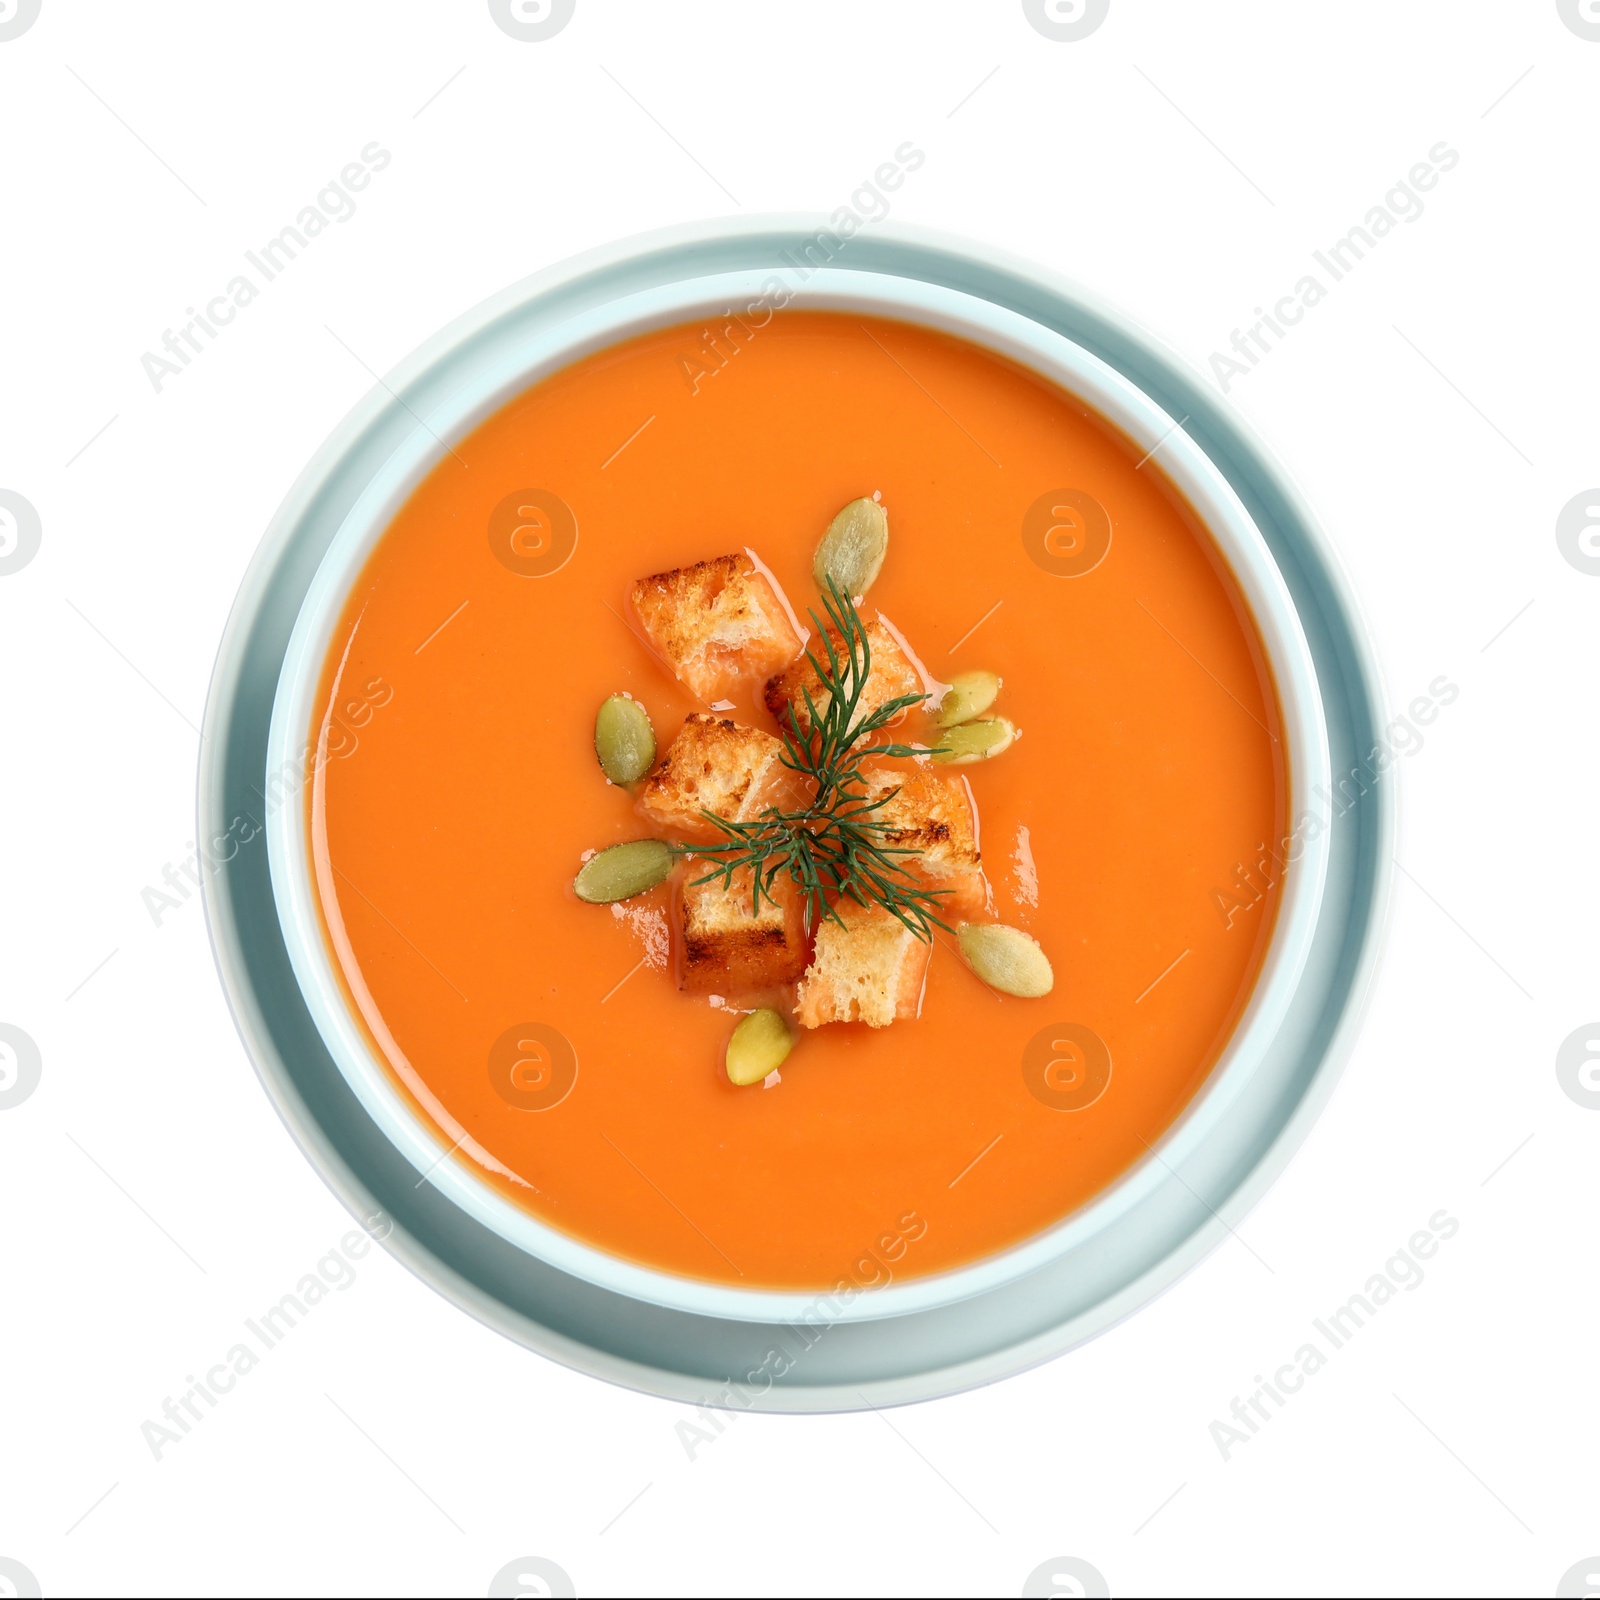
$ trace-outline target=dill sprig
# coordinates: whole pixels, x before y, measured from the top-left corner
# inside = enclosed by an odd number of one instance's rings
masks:
[[[899,793],[898,787],[870,800],[861,767],[866,755],[895,759],[933,753],[929,748],[898,743],[868,744],[875,734],[926,697],[917,693],[896,697],[867,712],[859,710],[872,662],[870,640],[853,602],[829,577],[822,603],[832,630],[812,611],[823,654],[805,653],[824,694],[820,708],[807,685],[801,688],[808,719],[803,728],[791,703],[780,728],[784,765],[811,785],[808,805],[792,811],[770,806],[749,822],[728,821],[706,810],[702,814],[727,838],[712,845],[674,845],[678,853],[715,859],[716,868],[693,882],[731,885],[737,874],[750,874],[753,914],[758,914],[763,900],[774,901],[773,884],[786,872],[804,898],[808,928],[826,917],[844,925],[836,903],[845,898],[862,907],[882,906],[918,938],[930,943],[935,926],[951,931],[937,914],[939,898],[949,891],[924,888],[903,859],[922,854],[914,848],[890,846],[883,840],[890,827],[875,815]]]

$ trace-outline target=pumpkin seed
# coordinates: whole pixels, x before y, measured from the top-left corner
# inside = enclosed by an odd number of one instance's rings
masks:
[[[888,521],[885,507],[873,498],[860,498],[845,506],[833,519],[817,547],[813,571],[818,588],[826,592],[829,577],[843,594],[856,598],[864,595],[880,572],[888,548]]]
[[[985,720],[966,722],[940,733],[932,759],[947,764],[969,764],[990,759],[1008,749],[1016,737],[1016,727],[1006,718],[993,718]]]
[[[727,1048],[725,1064],[729,1080],[737,1086],[748,1086],[763,1080],[785,1060],[793,1047],[794,1039],[782,1015],[774,1009],[763,1008],[746,1015],[734,1029]]]
[[[979,978],[1002,993],[1024,998],[1039,998],[1051,992],[1054,982],[1052,965],[1037,941],[1021,930],[998,924],[969,924],[960,926],[957,936],[962,955]]]
[[[612,846],[597,853],[584,864],[574,879],[574,891],[586,903],[603,904],[626,899],[645,892],[663,882],[671,873],[675,859],[672,850],[661,840],[647,839]]]
[[[998,695],[1002,681],[998,675],[987,671],[972,671],[956,675],[940,705],[937,717],[939,726],[949,728],[968,722],[990,709]]]
[[[603,701],[596,718],[594,740],[597,757],[604,774],[614,784],[626,786],[642,779],[654,763],[657,745],[649,715],[640,703],[624,695],[616,694]]]

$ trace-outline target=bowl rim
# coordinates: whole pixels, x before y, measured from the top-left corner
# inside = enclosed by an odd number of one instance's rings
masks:
[[[969,294],[912,279],[821,268],[794,294],[793,309],[848,310],[941,328],[1015,360],[1084,402],[1162,464],[1245,594],[1278,684],[1292,798],[1326,783],[1331,772],[1317,673],[1293,603],[1261,532],[1210,458],[1142,390],[1070,339]],[[279,807],[266,823],[272,881],[296,976],[342,1075],[413,1169],[518,1248],[601,1287],[685,1312],[761,1322],[805,1316],[824,1291],[738,1288],[644,1266],[554,1228],[486,1185],[457,1153],[474,1142],[417,1077],[410,1090],[436,1112],[432,1126],[408,1106],[357,1025],[327,949],[310,870],[304,805]],[[566,325],[517,344],[417,423],[345,517],[306,594],[283,667],[269,738],[269,771],[282,770],[302,745],[333,633],[351,585],[399,508],[451,445],[520,392],[588,354],[649,331],[701,318],[734,296],[757,291],[764,274],[752,269],[683,280],[611,301]],[[1081,1206],[1031,1237],[960,1266],[893,1285],[843,1306],[839,1319],[889,1317],[959,1302],[1030,1273],[1125,1213],[1217,1125],[1273,1038],[1306,961],[1326,873],[1326,840],[1313,840],[1286,879],[1274,932],[1248,1002],[1211,1072],[1154,1149]]]
[[[1290,808],[1332,778],[1317,672],[1292,597],[1256,523],[1208,454],[1144,391],[1081,344],[990,301],[921,279],[825,267],[789,293],[795,309],[846,309],[942,328],[1019,362],[1086,402],[1138,446],[1151,452],[1194,511],[1247,598],[1277,683],[1288,753]],[[519,1249],[604,1289],[692,1314],[766,1323],[806,1315],[826,1290],[736,1289],[641,1266],[548,1226],[489,1187],[403,1099],[355,1023],[325,946],[311,881],[303,805],[289,803],[266,819],[272,888],[297,979],[338,1068],[384,1134],[423,1178]],[[754,269],[687,277],[604,303],[509,346],[503,354],[417,421],[344,519],[301,605],[273,703],[268,772],[281,770],[303,745],[331,633],[353,580],[398,508],[451,444],[523,389],[582,356],[648,330],[694,319],[772,277]],[[1285,877],[1277,924],[1249,1000],[1209,1077],[1151,1152],[1077,1209],[1028,1239],[962,1266],[890,1286],[838,1308],[834,1321],[875,1319],[948,1306],[1024,1276],[1071,1249],[1135,1205],[1213,1131],[1247,1083],[1288,1008],[1309,952],[1327,870],[1329,840],[1319,834]],[[428,353],[434,360],[460,345],[448,330]]]
[[[713,1376],[747,1344],[742,1329],[642,1306],[627,1320],[589,1316],[612,1298],[530,1261],[525,1285],[499,1277],[493,1256],[506,1247],[431,1189],[417,1190],[337,1073],[298,992],[276,917],[264,850],[224,851],[200,885],[217,978],[247,1060],[285,1130],[350,1216],[368,1223],[389,1254],[433,1291],[515,1344],[575,1370],[641,1393],[708,1406],[724,1405]],[[1259,1104],[1224,1166],[1193,1174],[1205,1204],[1131,1235],[1126,1268],[1079,1291],[1059,1276],[1028,1280],[1034,1309],[1023,1328],[983,1324],[983,1339],[950,1344],[952,1311],[909,1320],[918,1342],[887,1366],[848,1329],[849,1357],[828,1372],[743,1397],[742,1408],[801,1415],[907,1404],[972,1390],[1054,1359],[1106,1331],[1164,1293],[1228,1239],[1289,1167],[1342,1081],[1369,1015],[1395,912],[1394,848],[1405,779],[1403,768],[1350,811],[1330,872],[1318,944],[1285,1042],[1286,1066],[1272,1100]],[[376,452],[387,397],[424,386],[441,354],[502,323],[541,316],[591,294],[596,282],[651,281],[688,257],[754,262],[815,238],[831,224],[821,213],[781,212],[684,221],[590,247],[507,285],[421,343],[352,403],[287,489],[246,563],[218,639],[196,767],[196,837],[222,836],[232,817],[260,818],[267,728],[296,600],[347,496],[339,467]],[[1330,738],[1338,761],[1366,758],[1392,703],[1366,607],[1288,459],[1169,339],[1055,267],[951,231],[894,220],[875,224],[857,252],[864,263],[915,264],[919,274],[967,284],[1085,340],[1121,370],[1192,415],[1231,482],[1263,514],[1271,543],[1283,552],[1328,697]],[[710,1361],[699,1356],[708,1336],[718,1342]]]

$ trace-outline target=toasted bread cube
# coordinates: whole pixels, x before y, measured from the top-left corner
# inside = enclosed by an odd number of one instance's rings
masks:
[[[663,829],[699,839],[723,837],[702,813],[708,811],[728,821],[748,821],[759,813],[783,778],[782,742],[766,732],[701,712],[691,714],[643,788],[638,806],[644,816]]]
[[[948,921],[950,912],[971,916],[986,908],[989,894],[982,870],[971,791],[964,779],[926,771],[876,765],[865,769],[862,795],[867,802],[883,802],[863,819],[885,825],[877,840],[885,849],[912,849],[919,854],[897,858],[926,888],[943,891],[934,912]]]
[[[748,870],[736,873],[728,886],[720,876],[710,883],[696,883],[714,868],[714,862],[700,857],[689,862],[680,902],[681,949],[680,987],[691,992],[741,993],[796,982],[806,968],[807,956],[801,897],[787,872],[778,874],[771,883],[772,900],[764,892],[759,913],[752,913],[752,881]]]
[[[744,679],[763,679],[787,666],[802,650],[802,641],[772,584],[746,554],[732,554],[640,579],[632,585],[631,600],[650,641],[683,685],[708,704],[724,698]]]
[[[870,665],[856,713],[858,720],[896,697],[923,694],[924,685],[908,654],[880,617],[864,624],[870,652]],[[819,715],[826,714],[827,698],[819,676],[805,655],[770,680],[765,687],[765,703],[783,728],[787,726],[787,713],[792,709],[796,723],[802,732],[809,731],[810,719],[805,697],[808,690]],[[818,640],[809,653],[827,665],[827,649]],[[828,635],[843,662],[844,654],[838,633],[830,627]]]
[[[813,1028],[836,1022],[863,1022],[874,1028],[917,1017],[931,948],[881,906],[862,908],[844,900],[836,907],[845,923],[843,927],[828,917],[818,924],[813,958],[797,990],[797,1017],[802,1026]]]

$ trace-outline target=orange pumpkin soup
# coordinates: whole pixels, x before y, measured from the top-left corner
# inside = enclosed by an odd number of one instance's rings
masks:
[[[1159,468],[1079,401],[974,345],[909,324],[787,311],[724,340],[720,368],[696,326],[655,332],[585,359],[531,387],[444,455],[380,539],[347,600],[324,670],[314,737],[328,750],[310,793],[313,866],[329,947],[375,1052],[454,1160],[549,1225],[616,1256],[680,1275],[744,1287],[828,1288],[876,1248],[897,1280],[948,1270],[1029,1238],[1082,1205],[1145,1155],[1207,1078],[1247,1002],[1271,935],[1280,889],[1256,864],[1285,829],[1289,793],[1275,689],[1257,630],[1225,561]],[[623,694],[647,711],[663,755],[689,716],[710,711],[662,663],[629,603],[639,579],[748,550],[816,646],[814,551],[841,506],[874,495],[888,514],[889,551],[860,616],[885,619],[933,693],[967,670],[997,673],[1015,741],[991,759],[943,770],[969,782],[989,900],[979,919],[1021,929],[1049,956],[1055,987],[1040,999],[1013,998],[978,981],[949,933],[936,929],[917,1016],[805,1027],[774,1078],[736,1088],[722,1064],[739,1013],[764,1002],[683,982],[678,918],[692,863],[649,892],[611,904],[582,903],[573,876],[595,850],[671,832],[644,820],[637,791],[605,781],[595,758],[596,710]],[[779,731],[759,680],[717,683],[717,711],[740,726]],[[916,739],[936,740],[933,719],[912,711]]]

